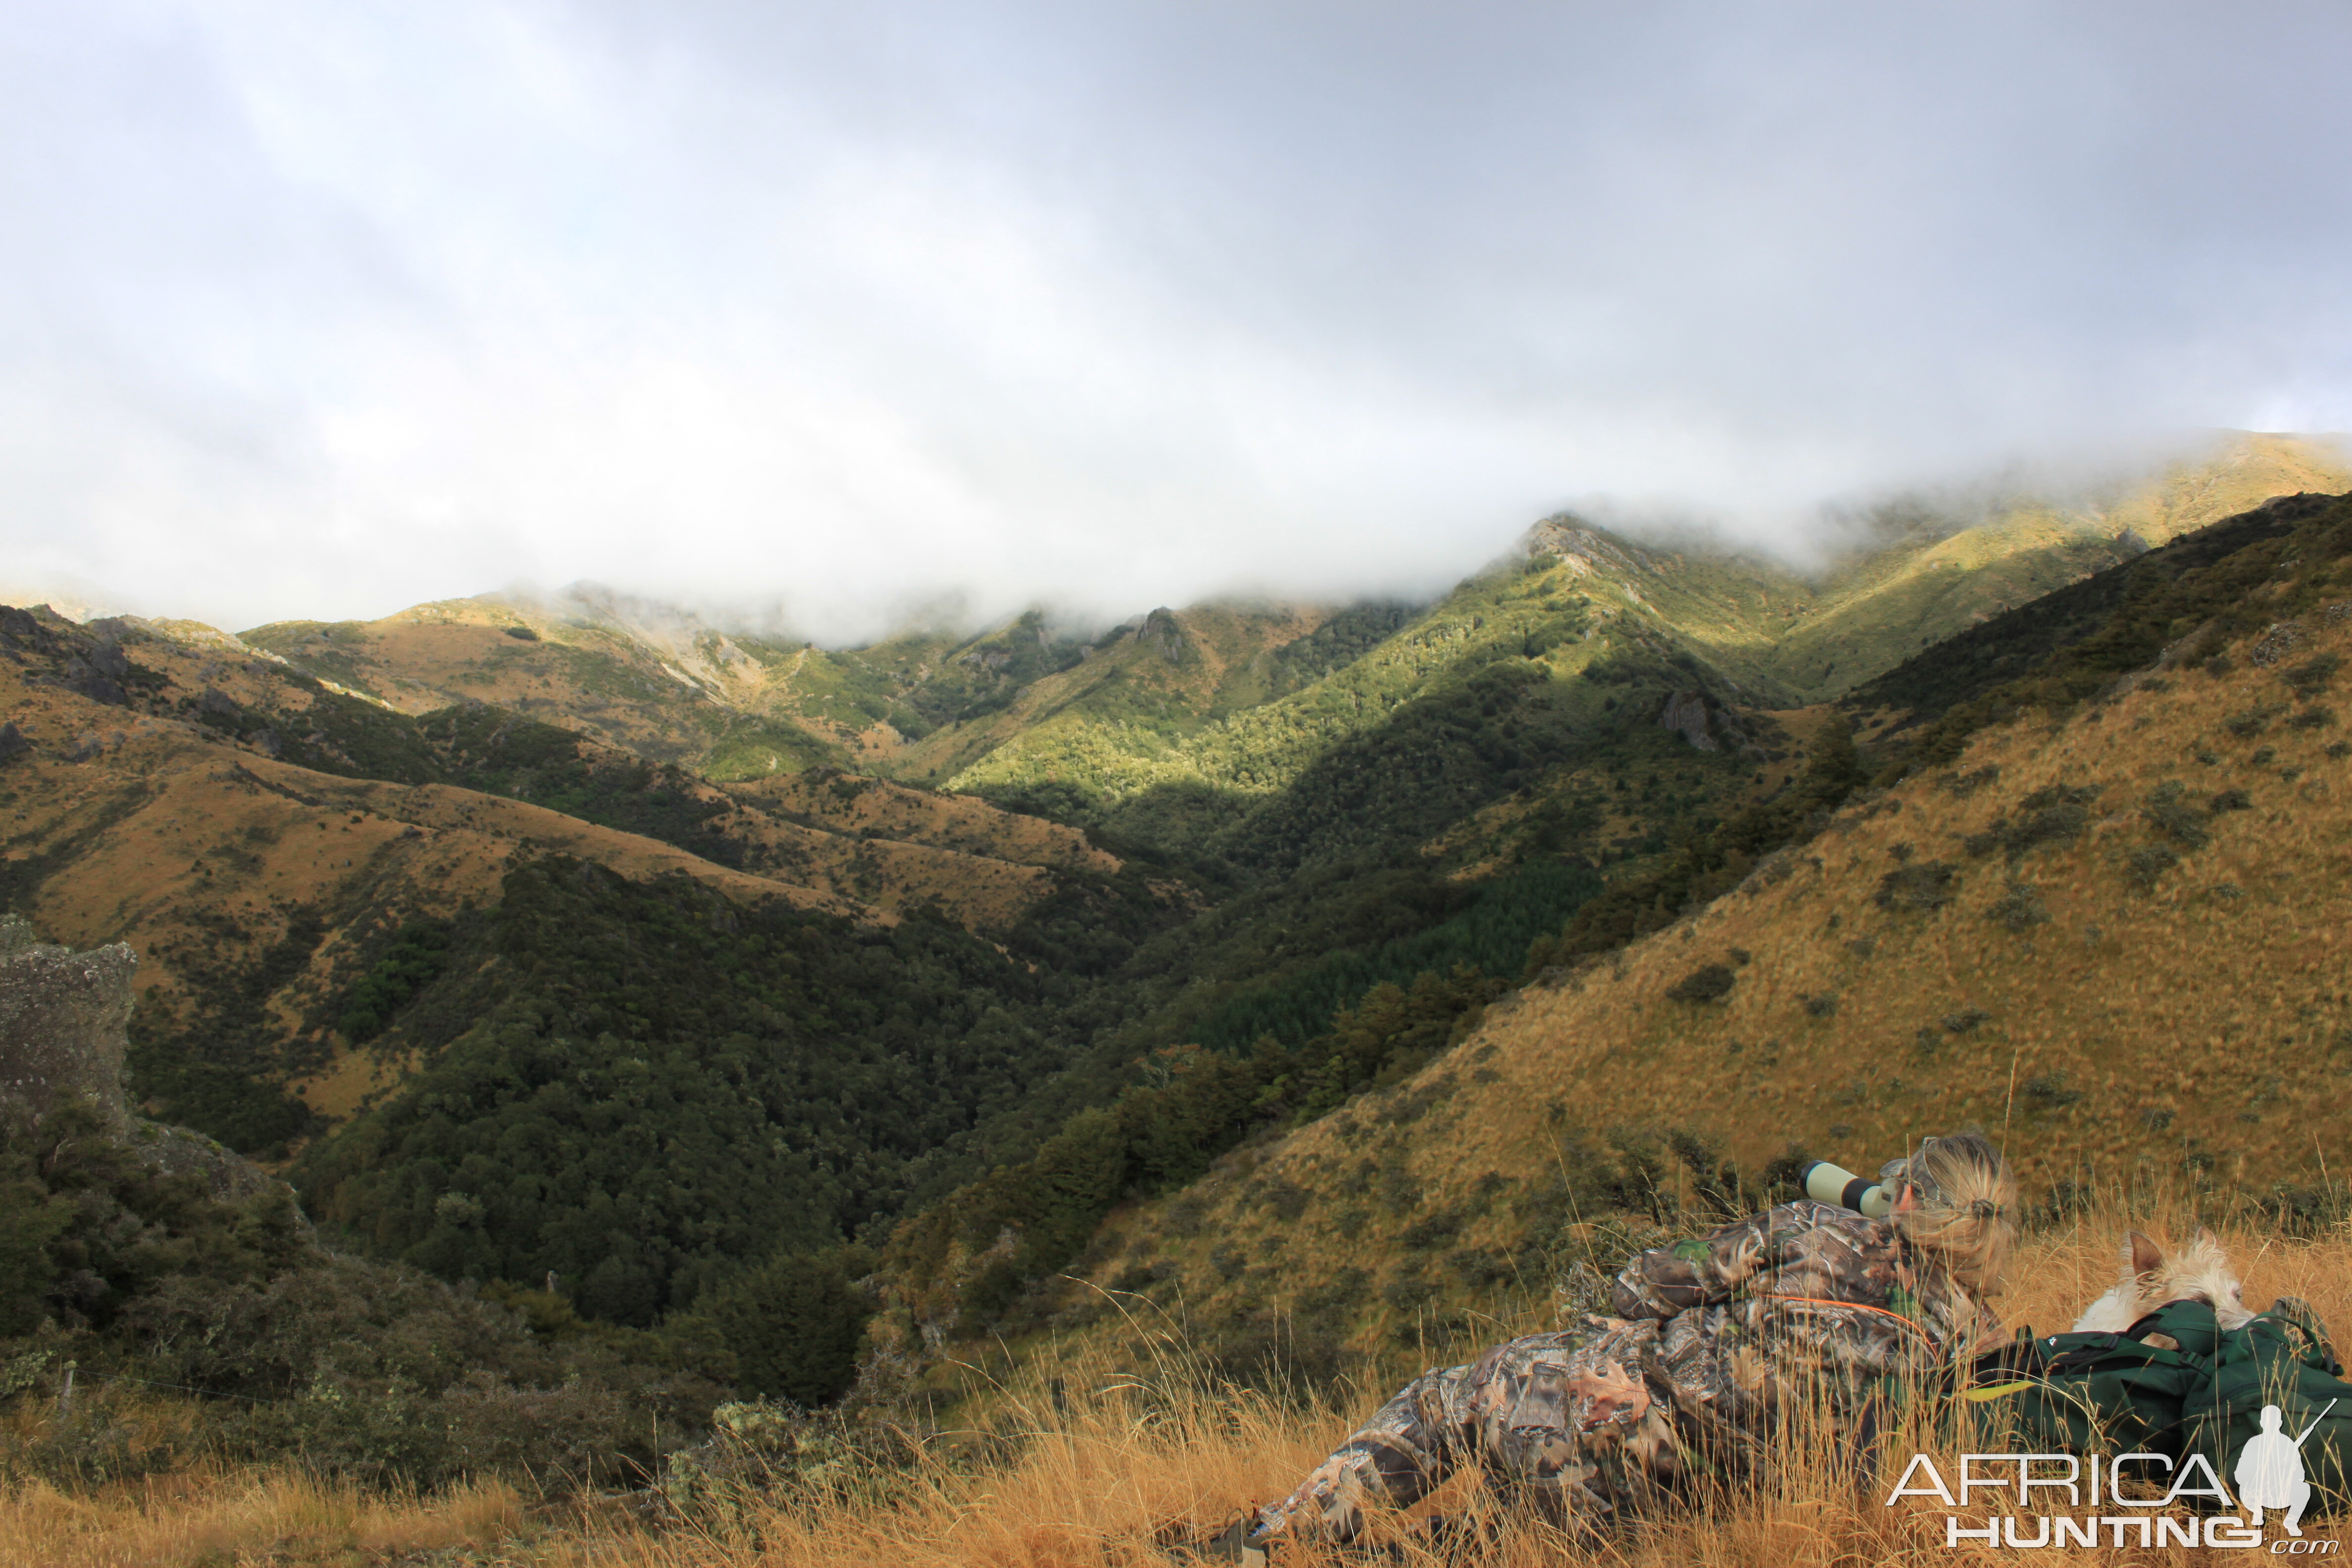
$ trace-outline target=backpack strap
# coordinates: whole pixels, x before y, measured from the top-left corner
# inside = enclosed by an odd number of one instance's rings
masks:
[[[2296,1297],[2278,1297],[2272,1308],[2258,1316],[2256,1321],[2268,1321],[2281,1325],[2293,1343],[2297,1358],[2306,1364],[2340,1380],[2345,1369],[2334,1352],[2326,1326],[2311,1304]]]
[[[1976,1356],[1963,1379],[1964,1384],[1978,1387],[2041,1378],[2046,1371],[2052,1357],[2043,1342],[2033,1335],[2030,1327],[2021,1327],[2012,1340],[1996,1349]]]
[[[2048,1342],[2056,1348],[2062,1341],[2068,1342],[2052,1356],[2042,1375],[2059,1377],[2106,1366],[2141,1364],[2186,1366],[2197,1370],[2210,1370],[2211,1359],[2185,1350],[2154,1346],[2123,1333],[2062,1335]]]

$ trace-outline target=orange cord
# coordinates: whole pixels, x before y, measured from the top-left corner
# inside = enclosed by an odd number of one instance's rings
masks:
[[[1937,1337],[1923,1325],[1901,1314],[1889,1310],[1855,1302],[1786,1296],[1767,1293],[1748,1299],[1765,1300],[1870,1312],[1887,1317],[1921,1334],[1932,1345],[1939,1344]]]

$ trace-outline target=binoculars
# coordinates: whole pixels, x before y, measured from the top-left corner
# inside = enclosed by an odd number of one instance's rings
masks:
[[[1876,1181],[1857,1174],[1825,1161],[1811,1161],[1800,1169],[1800,1183],[1806,1194],[1816,1201],[1843,1207],[1872,1218],[1882,1218],[1891,1213],[1898,1193],[1883,1178]]]

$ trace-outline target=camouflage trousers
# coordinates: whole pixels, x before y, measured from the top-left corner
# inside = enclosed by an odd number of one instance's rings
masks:
[[[1255,1536],[1307,1535],[1345,1542],[1361,1532],[1369,1509],[1409,1507],[1466,1466],[1479,1468],[1489,1489],[1563,1526],[1603,1521],[1678,1488],[1694,1467],[1720,1477],[1744,1469],[1758,1443],[1740,1418],[1762,1415],[1763,1373],[1712,1352],[1723,1325],[1705,1322],[1720,1313],[1693,1311],[1665,1321],[1588,1318],[1570,1330],[1526,1337],[1496,1347],[1475,1363],[1427,1373],[1404,1387],[1286,1498],[1260,1509]]]

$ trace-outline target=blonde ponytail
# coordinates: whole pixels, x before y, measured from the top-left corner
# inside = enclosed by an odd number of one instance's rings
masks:
[[[1936,1254],[1953,1279],[1978,1297],[1998,1290],[2016,1232],[2017,1184],[2000,1152],[1982,1134],[1973,1132],[1924,1140],[1904,1179],[1914,1188],[1914,1205],[1897,1208],[1894,1217],[1903,1235],[1916,1247]]]

